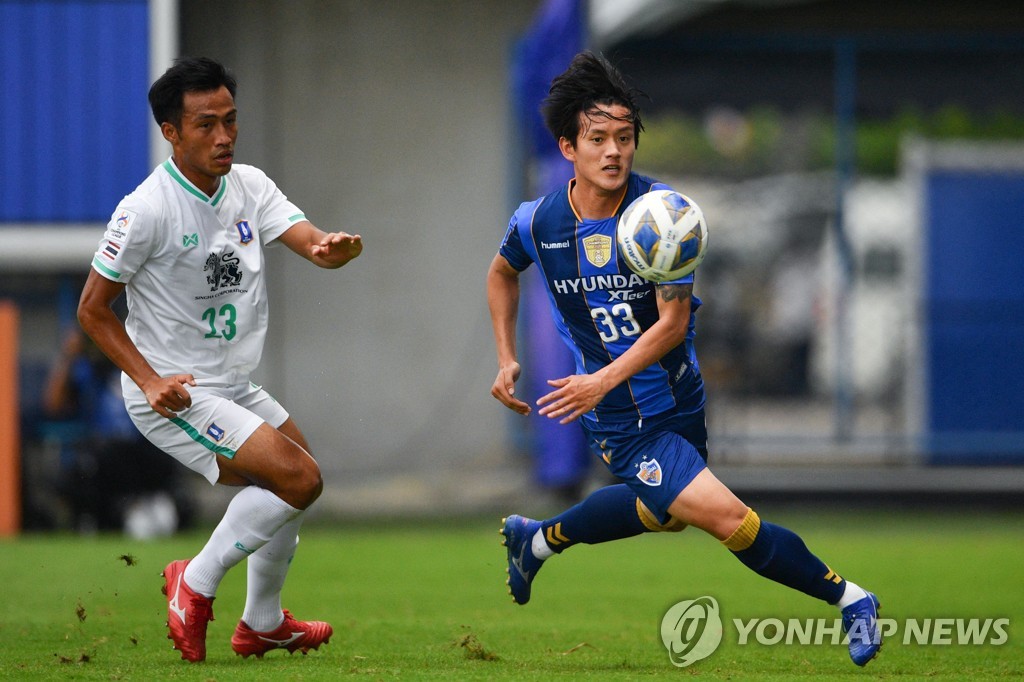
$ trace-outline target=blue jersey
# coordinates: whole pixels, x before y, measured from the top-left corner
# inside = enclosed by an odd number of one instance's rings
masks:
[[[599,220],[580,219],[569,199],[569,185],[535,201],[523,203],[512,216],[499,252],[518,272],[537,262],[546,288],[556,326],[575,358],[576,373],[591,374],[615,360],[659,319],[654,284],[633,273],[619,254],[614,235],[619,215],[635,198],[654,189],[672,189],[647,177],[631,172],[624,198],[613,217]],[[701,410],[704,404],[704,389],[694,348],[695,314],[702,302],[695,296],[691,298],[691,312],[685,341],[608,393],[594,411],[583,418],[608,423],[642,419],[673,410],[687,415]],[[692,274],[672,284],[694,282]]]

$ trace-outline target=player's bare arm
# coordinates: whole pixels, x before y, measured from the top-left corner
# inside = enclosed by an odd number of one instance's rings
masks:
[[[340,268],[361,254],[363,247],[361,235],[352,235],[345,232],[326,233],[308,221],[300,221],[283,233],[278,239],[293,251],[318,266],[327,269]]]
[[[609,391],[638,372],[654,363],[685,340],[689,322],[692,288],[692,284],[657,285],[659,320],[640,336],[630,348],[612,362],[593,374],[575,375],[547,381],[555,390],[538,399],[537,404],[542,406],[538,413],[551,418],[558,418],[561,424],[566,424],[593,410]]]
[[[685,299],[688,304],[692,294],[692,284],[667,284],[657,286],[656,289],[658,296],[659,304],[663,301],[667,302],[675,300]],[[690,312],[687,309],[687,318]],[[659,313],[661,309],[659,305]]]
[[[124,291],[125,285],[108,280],[92,270],[83,289],[78,308],[78,320],[83,330],[114,364],[127,374],[142,390],[154,411],[166,418],[172,418],[175,413],[191,406],[191,396],[185,385],[196,385],[194,376],[184,373],[163,377],[159,376],[138,350],[127,333],[123,324],[113,311],[111,305]]]
[[[490,394],[507,407],[520,414],[528,415],[532,407],[514,396],[515,390],[515,383],[519,378],[521,369],[517,360],[516,339],[516,324],[520,294],[519,281],[519,272],[513,268],[503,256],[496,255],[489,269],[487,277],[487,294],[497,352],[499,369]]]

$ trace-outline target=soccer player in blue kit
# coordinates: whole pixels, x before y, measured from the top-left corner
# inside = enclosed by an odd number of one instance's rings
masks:
[[[532,408],[514,394],[520,371],[515,343],[520,273],[533,263],[540,268],[557,328],[575,358],[576,374],[547,380],[553,390],[538,399],[539,414],[566,423],[579,419],[591,447],[622,483],[601,488],[578,504],[552,518],[541,521],[511,514],[501,530],[507,553],[510,593],[517,604],[529,602],[533,580],[547,559],[578,543],[597,544],[649,532],[678,531],[690,524],[716,537],[746,566],[765,577],[839,607],[853,662],[865,666],[881,649],[877,597],[832,571],[790,530],[762,520],[708,469],[704,387],[694,347],[695,313],[702,303],[693,293],[694,275],[656,285],[632,273],[616,252],[615,229],[618,216],[638,195],[668,186],[632,172],[632,164],[642,126],[636,100],[638,94],[607,61],[584,51],[553,81],[541,111],[564,157],[573,164],[575,177],[563,188],[517,208],[487,275],[487,292],[500,368],[490,393],[508,408],[525,416]]]

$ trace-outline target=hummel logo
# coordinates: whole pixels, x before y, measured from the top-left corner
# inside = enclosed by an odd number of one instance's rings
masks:
[[[288,639],[279,640],[260,636],[258,636],[260,640],[273,644],[279,648],[283,648],[303,636],[304,632],[295,632],[293,631]]]
[[[169,603],[169,612],[175,613],[179,618],[184,626],[186,622],[185,614],[187,609],[179,607],[179,596],[184,570],[178,576],[177,582],[174,595],[172,599]]]
[[[570,240],[566,240],[558,242],[541,242],[542,249],[562,249],[571,247]]]
[[[561,528],[561,521],[552,526],[548,527],[545,534],[548,544],[556,547],[564,542],[571,540],[563,534]]]
[[[186,234],[182,236],[182,247],[198,246],[198,233],[192,233],[190,234]]]

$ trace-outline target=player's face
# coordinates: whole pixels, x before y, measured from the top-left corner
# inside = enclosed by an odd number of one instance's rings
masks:
[[[217,90],[202,92],[188,92],[184,95],[182,119],[180,129],[164,122],[162,129],[165,137],[172,144],[175,163],[183,174],[199,188],[212,196],[218,185],[218,178],[228,173],[232,166],[234,145],[237,137],[237,112],[233,98],[227,88],[222,86]]]
[[[615,194],[623,188],[631,171],[636,148],[634,124],[627,119],[631,111],[623,105],[614,104],[597,106],[600,112],[580,113],[580,130],[574,147],[564,138],[559,142],[563,155],[574,164],[577,185],[588,186],[601,194]]]

